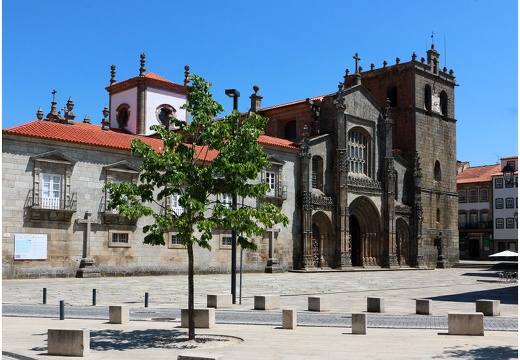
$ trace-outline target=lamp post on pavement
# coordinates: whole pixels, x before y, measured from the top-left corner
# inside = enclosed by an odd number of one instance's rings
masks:
[[[232,243],[231,274],[231,285],[232,303],[236,305],[236,266],[237,258],[236,260],[237,240],[237,234],[235,229],[232,229]],[[240,93],[235,89],[225,89],[225,94],[233,99],[233,110],[238,110],[238,98],[240,97]],[[232,193],[232,209],[235,210],[237,209],[237,197],[236,193]],[[238,129],[238,121],[237,123],[237,131]]]

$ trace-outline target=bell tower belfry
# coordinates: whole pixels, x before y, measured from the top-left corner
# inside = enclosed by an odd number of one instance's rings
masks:
[[[182,121],[189,121],[187,112],[180,108],[186,101],[187,78],[189,74],[189,66],[185,66],[185,77],[183,85],[177,84],[145,70],[145,53],[140,55],[140,67],[138,76],[119,82],[115,80],[116,72],[115,64],[111,66],[111,75],[110,84],[106,89],[109,94],[109,116],[111,129],[119,129],[134,134],[147,136],[155,133],[149,128],[153,125],[161,125],[168,128],[173,127],[169,120],[174,117]]]

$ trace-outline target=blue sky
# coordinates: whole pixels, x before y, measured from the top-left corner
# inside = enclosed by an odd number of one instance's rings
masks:
[[[3,0],[2,10],[2,129],[36,119],[36,110],[41,106],[45,114],[50,110],[53,89],[57,90],[58,109],[62,108],[70,96],[74,99],[76,119],[80,122],[87,114],[93,123],[100,124],[103,107],[109,102],[105,87],[109,85],[111,64],[117,65],[116,79],[120,81],[139,75],[139,54],[146,53],[146,70],[181,84],[186,63],[197,74],[212,82],[214,96],[229,112],[233,100],[224,95],[224,89],[234,88],[240,91],[239,110],[249,110],[253,84],[258,84],[264,107],[334,92],[346,69],[353,70],[355,52],[361,57],[360,66],[368,70],[371,63],[381,68],[384,60],[393,65],[397,56],[403,62],[409,61],[414,51],[421,59],[431,45],[433,30],[435,47],[441,55],[440,64],[454,70],[458,85],[455,97],[455,112],[457,120],[457,159],[470,162],[472,166],[497,163],[499,158],[518,154],[518,6],[516,0],[421,0],[371,1],[331,0],[322,2],[303,0],[254,1],[242,0],[141,1],[105,0],[73,1]]]

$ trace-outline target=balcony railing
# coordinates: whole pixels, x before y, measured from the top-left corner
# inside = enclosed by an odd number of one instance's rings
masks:
[[[34,191],[30,190],[27,198],[26,207],[33,209],[57,210],[74,211],[76,210],[77,200],[76,202],[77,193],[72,193],[69,199],[57,198],[52,198],[40,196],[35,196]]]
[[[464,223],[464,224],[459,223],[458,228],[461,229],[491,229],[493,228],[493,224],[491,220],[487,222],[468,223]]]

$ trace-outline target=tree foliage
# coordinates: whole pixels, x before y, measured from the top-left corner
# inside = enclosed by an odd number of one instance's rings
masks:
[[[251,112],[244,116],[235,110],[223,118],[215,120],[224,109],[212,97],[210,90],[211,84],[196,75],[189,75],[190,84],[187,89],[187,103],[181,107],[189,112],[192,121],[186,123],[172,117],[171,121],[177,128],[174,132],[157,125],[151,127],[163,141],[163,147],[158,150],[137,138],[131,142],[131,154],[142,159],[138,183],[111,183],[106,185],[110,198],[108,207],[117,210],[120,215],[130,218],[145,216],[153,217],[153,223],[142,228],[145,234],[144,242],[153,245],[165,245],[165,234],[175,229],[184,247],[188,249],[188,277],[193,278],[193,245],[211,250],[212,230],[219,228],[236,230],[238,244],[245,248],[256,250],[256,245],[249,239],[255,235],[261,235],[265,229],[278,223],[287,224],[289,219],[272,203],[252,201],[256,206],[240,206],[234,209],[221,202],[222,194],[235,195],[244,199],[263,199],[268,190],[268,184],[256,181],[262,169],[269,166],[268,156],[256,140],[262,134],[267,119]],[[168,205],[167,199],[173,195],[178,196],[178,204],[184,209],[178,213]],[[190,290],[189,308],[193,308],[192,280]],[[190,338],[195,338],[190,326]]]

